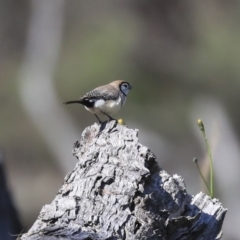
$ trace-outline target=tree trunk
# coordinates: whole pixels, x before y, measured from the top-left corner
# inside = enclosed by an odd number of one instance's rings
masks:
[[[195,196],[191,196],[187,193],[183,178],[177,175],[171,176],[157,165],[155,156],[149,149],[138,142],[138,131],[119,124],[115,121],[101,124],[95,124],[86,128],[83,133],[81,141],[75,143],[73,153],[78,158],[78,162],[74,170],[67,175],[61,188],[52,203],[43,207],[38,218],[30,230],[20,238],[24,240],[47,239],[106,239],[110,240],[125,239],[129,240],[144,239],[205,239],[220,239],[222,235],[221,230],[226,211],[217,199],[212,199],[204,193],[200,193]]]
[[[10,193],[10,189],[8,187],[6,173],[5,175],[4,157],[2,153],[0,151],[0,239],[3,240],[11,240],[16,239],[15,235],[22,231],[22,225],[19,219],[18,213],[15,206]]]

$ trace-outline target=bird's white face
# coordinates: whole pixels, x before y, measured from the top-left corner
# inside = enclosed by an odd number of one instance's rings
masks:
[[[130,84],[126,82],[122,82],[120,85],[120,89],[122,93],[123,93],[126,97],[128,93],[132,88]]]

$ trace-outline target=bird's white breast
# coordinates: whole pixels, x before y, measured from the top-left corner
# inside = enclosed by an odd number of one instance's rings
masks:
[[[121,97],[119,96],[117,100],[108,100],[106,101],[102,99],[96,101],[93,108],[89,108],[85,107],[87,110],[93,113],[97,114],[101,114],[101,112],[103,112],[109,115],[115,114],[116,113],[120,110],[122,105],[121,102]]]

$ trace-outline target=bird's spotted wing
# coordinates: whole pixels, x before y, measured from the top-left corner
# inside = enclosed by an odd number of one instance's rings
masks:
[[[97,88],[87,93],[83,96],[82,100],[85,99],[89,99],[87,100],[91,101],[89,100],[96,101],[100,99],[103,99],[104,101],[113,100],[117,100],[119,96],[119,91],[117,91],[114,87],[107,85],[105,85]]]

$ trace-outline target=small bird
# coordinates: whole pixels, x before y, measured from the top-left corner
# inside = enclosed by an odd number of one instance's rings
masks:
[[[99,122],[100,123],[102,122],[99,117],[104,115],[108,117],[110,121],[111,120],[115,120],[110,116],[118,112],[124,104],[125,104],[128,92],[132,89],[131,85],[129,83],[122,80],[117,80],[105,85],[96,88],[89,92],[88,92],[82,97],[78,100],[68,101],[64,103],[67,104],[71,104],[75,103],[82,104],[89,111],[95,115]]]

